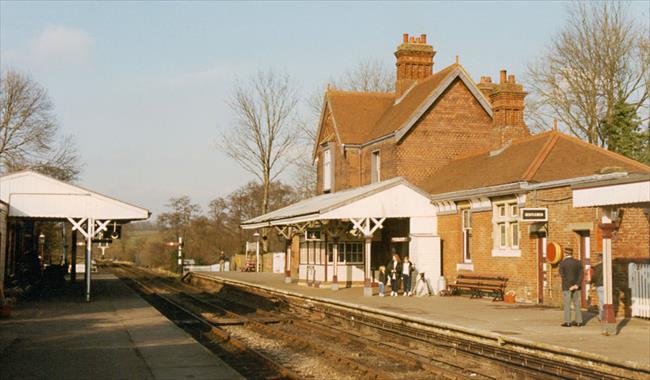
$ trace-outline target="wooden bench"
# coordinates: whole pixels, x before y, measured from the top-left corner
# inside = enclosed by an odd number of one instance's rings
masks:
[[[470,292],[471,296],[470,298],[482,298],[484,294],[493,294],[494,296],[493,301],[503,301],[508,278],[502,277],[496,277],[477,275],[460,274],[454,283],[448,285],[448,290],[450,295],[459,295],[464,290]]]

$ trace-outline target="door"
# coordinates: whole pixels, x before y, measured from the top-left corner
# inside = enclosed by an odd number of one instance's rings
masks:
[[[587,295],[589,294],[588,283],[589,280],[587,274],[590,268],[590,238],[589,231],[579,231],[579,240],[580,260],[583,270],[583,279],[581,285],[581,305],[584,309],[588,306],[587,301]]]
[[[545,233],[542,232],[537,234],[538,269],[537,294],[538,303],[541,304],[543,303],[544,290],[546,286],[546,237]]]

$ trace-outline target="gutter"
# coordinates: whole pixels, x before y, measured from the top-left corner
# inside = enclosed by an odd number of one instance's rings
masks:
[[[442,201],[455,201],[464,200],[477,197],[486,196],[497,196],[529,191],[560,187],[602,180],[615,179],[623,177],[628,173],[610,173],[608,174],[599,174],[581,177],[576,177],[567,179],[557,180],[540,183],[531,183],[524,181],[513,183],[459,191],[438,194],[430,196],[431,202]]]

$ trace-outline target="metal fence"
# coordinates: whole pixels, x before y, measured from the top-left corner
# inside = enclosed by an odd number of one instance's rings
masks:
[[[650,264],[642,264],[630,263],[628,267],[628,283],[631,290],[631,306],[632,316],[635,317],[650,318]]]

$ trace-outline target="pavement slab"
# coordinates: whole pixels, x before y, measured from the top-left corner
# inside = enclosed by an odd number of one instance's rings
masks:
[[[22,302],[16,306],[10,318],[0,320],[0,379],[208,379],[242,379],[242,377],[219,358],[166,318],[112,274],[98,274],[93,276],[92,302],[85,302],[81,283],[70,285],[63,289],[52,291],[35,300]]]

